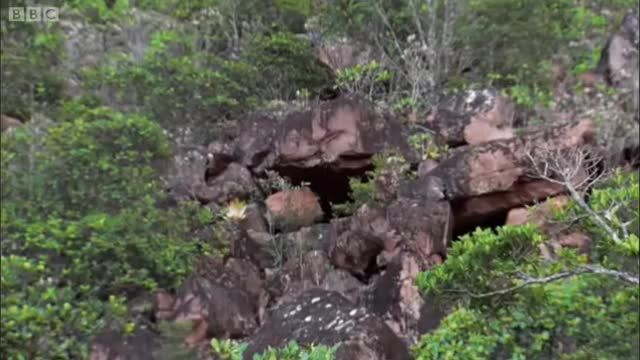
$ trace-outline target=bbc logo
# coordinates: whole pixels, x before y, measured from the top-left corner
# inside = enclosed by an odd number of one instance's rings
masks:
[[[55,22],[59,21],[59,8],[55,7],[9,7],[9,21],[26,22]]]

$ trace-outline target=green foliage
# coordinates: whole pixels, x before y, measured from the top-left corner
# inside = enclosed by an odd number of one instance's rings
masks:
[[[431,134],[427,132],[421,132],[411,136],[409,140],[411,145],[420,155],[423,160],[432,159],[437,159],[447,153],[449,149],[447,144],[441,146],[436,143],[435,140]]]
[[[334,359],[337,347],[329,347],[321,345],[300,346],[294,341],[290,341],[285,347],[276,349],[272,348],[267,349],[263,354],[254,354],[253,360],[330,360]],[[211,345],[212,353],[218,356],[223,360],[239,360],[243,359],[243,354],[247,347],[247,344],[228,340],[211,339]]]
[[[487,56],[481,67],[486,71],[493,72],[499,71],[502,75],[517,74],[522,71],[525,65],[534,71],[539,64],[554,55],[571,41],[582,39],[589,31],[604,31],[606,26],[603,18],[584,6],[578,6],[571,0],[545,0],[533,2],[505,0],[472,1],[467,16],[477,21],[466,22],[460,33],[461,38],[476,50],[478,56]],[[523,79],[530,83],[534,83],[539,79]]]
[[[191,33],[174,30],[158,31],[153,37],[145,60],[141,63],[137,63],[127,56],[115,55],[112,63],[86,72],[86,85],[92,89],[111,88],[116,94],[116,102],[124,104],[147,115],[168,130],[187,127],[214,128],[213,123],[222,121],[254,107],[256,100],[254,96],[255,86],[253,80],[256,76],[255,69],[247,64],[225,60],[215,56],[196,51]]]
[[[390,96],[401,101],[397,106],[404,108],[420,108],[428,95],[416,96],[416,92],[426,87],[438,89],[442,86],[432,82],[442,82],[448,88],[465,88],[477,83],[490,83],[504,90],[520,104],[529,107],[540,104],[546,107],[552,106],[553,80],[548,61],[556,57],[565,59],[574,72],[579,73],[592,69],[597,62],[601,45],[627,9],[637,7],[618,1],[601,0],[578,4],[571,0],[548,0],[532,1],[496,0],[455,2],[445,1],[423,2],[410,0],[389,1],[338,0],[326,5],[321,14],[321,22],[329,33],[350,38],[366,44],[375,44],[377,51],[385,55],[384,67],[394,70],[394,80],[387,90]],[[441,66],[420,71],[427,63],[423,58],[439,57],[430,67]],[[429,47],[425,51],[421,46]]]
[[[530,359],[629,359],[639,357],[637,341],[639,323],[638,312],[640,301],[637,286],[606,275],[579,271],[587,266],[624,273],[632,277],[638,277],[637,227],[638,215],[638,174],[616,174],[600,188],[594,190],[588,201],[589,207],[599,214],[603,214],[612,228],[621,231],[622,243],[613,242],[611,235],[595,222],[593,216],[576,204],[554,212],[555,221],[575,222],[578,229],[591,235],[594,250],[589,259],[570,250],[564,249],[558,252],[555,259],[543,259],[537,247],[547,239],[532,225],[503,227],[496,230],[478,230],[454,243],[444,264],[419,275],[417,284],[427,296],[433,296],[452,310],[437,330],[424,336],[414,350],[417,359],[491,358]],[[622,224],[629,224],[625,235]]]
[[[87,285],[77,288],[70,284],[60,286],[56,273],[47,259],[28,258],[23,256],[3,254],[1,258],[1,308],[2,312],[0,332],[0,356],[4,359],[52,359],[86,358],[88,354],[88,347],[84,340],[105,324],[103,318],[108,310],[108,305],[95,299],[82,301],[76,299],[77,294],[87,291]],[[3,236],[3,243],[9,240]]]
[[[378,199],[376,195],[376,188],[375,183],[369,180],[367,182],[357,178],[351,178],[349,181],[351,191],[350,196],[351,201],[345,203],[332,205],[332,209],[337,216],[347,216],[353,214],[361,207],[366,204],[374,204]]]
[[[153,355],[159,360],[190,360],[196,357],[195,352],[184,343],[184,339],[192,332],[192,321],[179,321],[177,322],[161,322],[157,325],[161,336],[161,344],[159,349]]]
[[[573,226],[588,233],[596,240],[592,250],[592,256],[599,261],[606,263],[608,267],[631,266],[639,254],[638,246],[638,238],[640,234],[640,214],[637,207],[640,202],[640,180],[637,172],[625,173],[618,171],[603,184],[592,191],[588,200],[588,204],[593,211],[602,216],[621,239],[620,243],[614,242],[610,234],[597,223],[593,217],[585,217],[583,209],[575,203],[571,203],[565,210],[555,213],[556,221],[565,221],[576,218],[580,220]],[[632,264],[626,264],[625,259],[631,258]]]
[[[253,359],[256,360],[333,360],[337,349],[336,347],[331,348],[326,346],[318,345],[313,345],[306,347],[299,346],[295,341],[291,341],[284,348],[278,349],[274,349],[270,348],[263,353],[254,355]]]
[[[576,64],[574,72],[584,72],[593,68],[599,48],[593,48],[579,42],[588,36],[603,39],[608,33],[608,24],[606,19],[591,8],[568,0],[545,0],[532,2],[504,0],[472,1],[465,18],[475,21],[462,21],[464,25],[459,29],[458,40],[474,49],[473,55],[478,61],[477,70],[481,73],[488,73],[490,82],[505,89],[507,94],[519,104],[529,107],[539,104],[550,108],[553,104],[553,81],[548,59],[561,54]]]
[[[375,61],[372,61],[364,65],[359,65],[349,68],[338,70],[336,77],[336,84],[340,87],[351,93],[359,94],[370,100],[376,100],[385,93],[384,85],[392,79],[392,73],[382,68],[381,64]]]
[[[358,209],[364,205],[372,205],[379,201],[378,191],[375,180],[383,174],[393,172],[405,175],[408,169],[406,160],[400,155],[395,155],[392,153],[381,153],[374,156],[372,160],[373,170],[366,172],[366,179],[358,178],[351,178],[349,181],[351,191],[350,196],[351,201],[340,204],[332,204],[332,209],[337,216],[346,216],[355,213]]]
[[[64,39],[57,23],[35,23],[3,21],[1,29],[2,42],[0,56],[0,68],[2,80],[0,87],[2,94],[0,98],[0,104],[3,113],[13,115],[23,119],[29,119],[34,111],[42,110],[58,104],[63,97],[63,80],[58,68],[63,58],[62,46]],[[8,15],[3,7],[1,15],[4,20]]]
[[[70,1],[66,1],[66,6],[78,11],[86,17],[89,20],[93,22],[102,24],[110,22],[115,22],[124,18],[128,13],[130,9],[130,5],[129,0],[115,0],[111,7],[107,6],[107,1],[103,0],[74,0]]]
[[[243,360],[242,356],[248,345],[245,343],[240,343],[230,340],[219,340],[214,338],[210,341],[210,345],[213,353],[219,356],[223,360]]]
[[[331,80],[329,71],[317,59],[309,42],[290,33],[273,33],[275,34],[257,36],[247,50],[245,55],[249,64],[253,65],[258,70],[258,93],[261,98],[271,99],[288,100],[294,99],[298,89],[318,90],[323,86],[329,84]]]
[[[491,277],[477,277],[478,272],[488,271],[489,269],[508,270],[516,266],[526,268],[527,264],[521,261],[529,261],[527,256],[534,252],[536,245],[542,243],[543,238],[532,225],[525,226],[506,226],[499,229],[495,232],[490,229],[477,229],[474,233],[465,235],[453,244],[447,255],[447,260],[442,266],[438,266],[434,270],[420,274],[417,279],[419,287],[428,293],[438,293],[447,292],[450,287],[457,288],[463,283],[465,288],[470,289],[477,293],[485,293],[493,290],[494,283]],[[537,262],[537,258],[532,258],[533,264]],[[500,283],[508,287],[509,283]],[[515,263],[517,258],[520,263]],[[517,278],[511,281],[517,282]]]
[[[504,305],[492,311],[461,307],[448,316],[436,331],[423,337],[421,342],[413,349],[417,359],[479,359],[498,358],[521,359],[629,359],[638,357],[637,338],[638,316],[637,312],[638,300],[637,290],[630,287],[623,289],[607,286],[606,280],[587,277],[563,282],[525,291],[516,297],[517,305]]]
[[[153,164],[171,154],[169,145],[161,128],[142,116],[120,114],[104,108],[84,109],[80,106],[66,106],[68,113],[76,116],[37,134],[29,128],[2,135],[1,167],[2,201],[1,245],[2,253],[2,359],[43,359],[56,354],[54,358],[85,358],[88,335],[104,324],[111,304],[106,300],[113,296],[133,296],[158,287],[175,288],[190,271],[198,254],[212,251],[213,242],[200,244],[189,239],[189,235],[195,228],[208,225],[213,217],[201,215],[205,210],[194,204],[167,209],[159,205],[164,197]],[[122,322],[120,329],[131,331],[135,324]]]

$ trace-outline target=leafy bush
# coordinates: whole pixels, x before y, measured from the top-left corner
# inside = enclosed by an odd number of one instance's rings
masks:
[[[213,221],[212,213],[193,204],[172,208],[162,208],[160,203],[164,197],[153,164],[170,154],[170,148],[162,129],[142,116],[116,113],[105,108],[82,111],[79,106],[72,112],[76,117],[48,129],[41,135],[27,127],[2,136],[1,248],[2,252],[2,359],[86,358],[88,337],[99,327],[104,325],[112,302],[160,287],[175,288],[190,271],[198,254],[213,251],[213,242],[199,243],[189,239],[192,231]],[[126,307],[118,311],[121,317],[126,315]]]
[[[366,179],[355,177],[351,178],[349,181],[351,191],[349,196],[351,200],[345,203],[339,204],[332,204],[332,209],[336,215],[343,216],[351,215],[364,205],[372,205],[381,200],[378,194],[378,189],[376,185],[376,179],[384,173],[394,172],[400,175],[407,175],[408,169],[406,161],[402,156],[389,153],[382,153],[374,156],[372,160],[373,170],[366,171]]]
[[[36,111],[46,109],[59,103],[63,97],[63,79],[59,72],[59,66],[63,60],[62,50],[63,38],[58,23],[13,22],[3,21],[1,29],[2,42],[0,56],[1,89],[0,105],[4,114],[10,114],[23,119],[28,119]],[[3,19],[9,17],[3,3],[1,14]],[[9,4],[16,6],[20,4]]]
[[[474,18],[474,22],[462,21],[467,25],[460,28],[459,39],[474,50],[474,58],[480,59],[477,69],[489,73],[499,73],[504,76],[513,75],[524,85],[533,84],[543,85],[544,71],[539,65],[561,51],[570,56],[579,55],[584,51],[584,46],[573,50],[569,48],[569,42],[583,40],[588,32],[596,32],[605,36],[607,23],[604,18],[587,7],[578,5],[571,1],[555,1],[547,0],[532,2],[504,0],[491,0],[479,2],[471,2],[465,18],[470,19]]]
[[[335,353],[338,347],[330,347],[319,345],[313,345],[305,347],[299,346],[295,341],[291,341],[285,347],[277,349],[270,348],[261,354],[255,354],[253,357],[254,360],[271,360],[275,359],[282,360],[330,360],[334,359]],[[222,360],[239,360],[243,359],[243,354],[247,347],[245,343],[239,343],[228,340],[221,341],[216,339],[212,339],[211,344],[212,352],[222,358]]]
[[[393,81],[387,90],[391,105],[399,100],[414,110],[427,109],[436,103],[444,88],[463,88],[478,83],[488,83],[503,89],[521,104],[527,106],[541,104],[551,107],[553,83],[548,61],[555,57],[566,58],[571,67],[581,71],[594,65],[598,53],[616,20],[608,13],[619,15],[625,12],[621,2],[604,0],[578,4],[570,0],[549,0],[533,1],[495,0],[462,2],[401,0],[397,1],[337,0],[325,6],[321,14],[322,23],[327,32],[377,46],[375,51],[380,53],[383,67],[391,70],[394,75]]]
[[[322,65],[316,57],[310,43],[306,40],[289,33],[280,32],[268,35],[258,35],[246,51],[247,61],[257,69],[259,96],[266,99],[290,100],[295,99],[296,91],[302,89],[306,89],[317,92],[321,87],[331,83],[329,70]]]
[[[556,220],[576,224],[576,228],[591,235],[593,252],[589,258],[567,249],[560,250],[554,259],[542,258],[537,246],[547,240],[532,225],[503,227],[497,230],[478,230],[454,243],[444,264],[419,276],[417,282],[424,293],[450,305],[452,311],[437,330],[424,336],[414,349],[417,359],[489,358],[506,359],[587,359],[596,358],[619,359],[637,358],[639,354],[637,345],[640,298],[637,291],[638,269],[637,203],[639,199],[638,174],[618,174],[602,187],[594,191],[588,201],[589,208],[606,217],[610,227],[620,232],[621,242],[614,242],[611,235],[595,222],[593,216],[582,207],[575,204],[554,213]]]
[[[186,131],[190,128],[199,128],[198,134],[202,137],[208,135],[206,129],[214,129],[214,125],[245,111],[252,109],[256,103],[254,79],[256,75],[254,68],[245,64],[226,60],[197,51],[194,47],[192,35],[187,32],[169,30],[156,32],[153,37],[145,60],[141,63],[137,63],[127,56],[121,55],[114,56],[111,63],[86,72],[86,85],[91,89],[98,90],[105,87],[116,94],[116,98],[111,101],[118,106],[131,111],[139,111],[147,115],[168,130],[172,131],[178,129]]]
[[[427,132],[421,132],[411,136],[409,140],[411,145],[420,155],[423,160],[432,159],[437,159],[447,153],[449,149],[447,144],[439,146],[431,134]]]
[[[98,1],[94,0],[72,0],[65,2],[65,6],[69,7],[80,12],[87,19],[96,23],[106,23],[120,20],[127,15],[130,9],[130,4],[129,0],[114,0],[111,6],[107,6],[107,1],[101,0]]]
[[[392,76],[391,72],[382,68],[380,64],[374,60],[365,65],[358,65],[354,67],[338,70],[336,77],[336,82],[339,87],[346,89],[349,93],[359,94],[372,101],[379,99],[385,92],[384,85],[391,80]]]

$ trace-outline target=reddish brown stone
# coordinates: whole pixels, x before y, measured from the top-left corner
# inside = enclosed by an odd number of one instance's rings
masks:
[[[317,196],[308,188],[304,188],[297,190],[283,191],[270,195],[265,202],[268,209],[277,227],[289,230],[294,230],[301,227],[309,226],[323,217],[323,212]]]

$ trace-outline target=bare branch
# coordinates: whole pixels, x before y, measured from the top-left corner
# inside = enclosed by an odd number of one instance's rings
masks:
[[[539,278],[531,278],[527,279],[520,284],[511,287],[480,294],[476,294],[471,292],[466,291],[464,292],[473,298],[484,298],[491,297],[499,295],[503,295],[514,292],[518,290],[531,285],[542,284],[547,284],[555,281],[573,276],[578,275],[578,273],[572,272],[562,272],[547,277]]]
[[[473,298],[479,299],[512,293],[528,286],[548,284],[559,280],[581,275],[586,274],[593,274],[611,277],[624,282],[634,285],[640,285],[640,280],[637,276],[624,272],[591,265],[583,265],[572,271],[565,271],[545,277],[539,278],[529,278],[524,276],[524,281],[517,285],[510,287],[479,294],[471,292],[467,290],[449,290],[449,292],[456,292],[463,293]]]
[[[616,278],[622,281],[627,282],[631,284],[638,285],[640,284],[640,280],[638,277],[628,273],[610,269],[603,268],[598,266],[590,265],[585,265],[580,268],[583,269],[591,273],[595,274],[608,276]]]
[[[602,160],[598,153],[587,147],[583,146],[570,149],[539,148],[534,150],[530,147],[526,148],[525,153],[533,170],[530,175],[556,184],[562,185],[581,209],[609,235],[614,242],[618,243],[622,241],[617,231],[612,228],[608,221],[595,211],[588,205],[580,191],[592,187],[604,177],[605,172],[598,172],[597,168]]]

